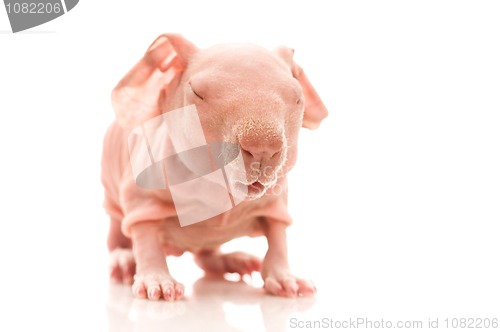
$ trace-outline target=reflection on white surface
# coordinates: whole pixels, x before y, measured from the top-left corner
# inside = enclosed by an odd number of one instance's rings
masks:
[[[298,312],[305,312],[312,308],[315,302],[315,298],[304,298],[288,299],[266,295],[262,288],[257,288],[242,281],[230,281],[217,277],[204,277],[197,280],[184,300],[178,302],[152,301],[134,298],[129,286],[110,284],[107,308],[109,323],[109,332],[140,331],[268,331],[278,332],[286,331],[290,314]]]

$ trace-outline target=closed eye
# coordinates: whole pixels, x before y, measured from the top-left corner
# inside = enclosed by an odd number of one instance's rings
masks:
[[[189,84],[192,91],[196,96],[202,100],[204,100],[204,98],[194,90],[191,84],[191,83]]]

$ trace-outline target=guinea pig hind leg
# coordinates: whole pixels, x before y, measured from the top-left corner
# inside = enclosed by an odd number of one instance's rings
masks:
[[[203,250],[195,254],[195,261],[205,272],[214,274],[237,273],[241,275],[250,274],[255,271],[260,271],[261,263],[261,259],[244,252],[236,252],[224,254],[220,252],[219,248],[211,250]]]
[[[116,248],[109,252],[109,265],[110,277],[113,282],[123,283],[130,285],[132,284],[136,268],[136,265],[132,249],[126,248]]]
[[[121,231],[121,221],[117,219],[111,219],[107,242],[109,253],[109,268],[111,281],[127,284],[132,284],[136,266],[132,250],[132,244],[131,240],[123,235]]]

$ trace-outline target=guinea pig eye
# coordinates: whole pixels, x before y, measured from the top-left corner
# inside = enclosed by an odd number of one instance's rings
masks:
[[[296,104],[299,105],[301,103],[302,99],[300,98],[296,100]]]
[[[204,100],[204,98],[198,93],[194,90],[191,84],[191,83],[189,84],[192,91],[196,96],[202,100]]]

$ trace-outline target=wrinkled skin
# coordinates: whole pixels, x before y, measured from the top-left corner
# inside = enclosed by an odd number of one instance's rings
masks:
[[[179,35],[167,34],[159,37],[150,47],[141,61],[124,77],[113,91],[112,98],[117,120],[109,129],[105,138],[102,163],[102,179],[105,189],[105,207],[111,219],[108,241],[111,261],[111,278],[133,285],[134,294],[141,298],[175,300],[182,298],[185,287],[171,276],[165,257],[169,255],[180,255],[186,251],[192,252],[198,265],[207,272],[216,273],[236,272],[242,275],[260,271],[264,280],[264,288],[271,294],[288,297],[312,295],[317,291],[311,281],[294,276],[289,270],[286,239],[286,227],[292,223],[287,210],[287,189],[286,174],[296,162],[298,133],[301,127],[315,129],[327,114],[325,107],[300,67],[292,60],[293,50],[283,47],[270,51],[250,44],[224,44],[201,50]],[[129,131],[147,120],[166,112],[192,104],[196,106],[207,142],[232,142],[241,148],[245,169],[237,169],[228,176],[234,185],[246,187],[248,194],[245,201],[226,212],[210,219],[184,227],[180,226],[169,190],[148,190],[137,186],[131,172],[127,143]],[[242,252],[223,254],[218,250],[221,244],[238,237],[266,235],[269,248],[263,260]]]

